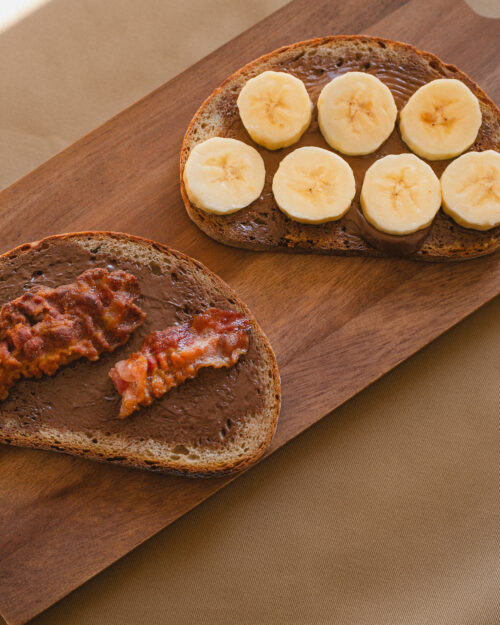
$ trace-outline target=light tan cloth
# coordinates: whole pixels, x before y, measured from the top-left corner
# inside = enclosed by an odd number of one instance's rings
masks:
[[[500,301],[491,303],[184,518],[90,582],[34,621],[38,625],[135,625],[150,623],[254,625],[259,624],[321,625],[497,625],[500,621]],[[175,0],[55,0],[0,36],[0,185],[6,185],[115,113],[285,3],[281,0]]]

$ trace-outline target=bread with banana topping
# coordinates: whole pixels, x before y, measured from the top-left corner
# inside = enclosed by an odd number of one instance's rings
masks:
[[[449,261],[469,259],[494,252],[500,245],[500,226],[481,231],[461,226],[440,209],[427,231],[416,233],[419,237],[393,235],[380,232],[366,223],[360,230],[360,192],[366,169],[381,157],[411,151],[401,137],[398,123],[385,143],[372,153],[364,156],[342,156],[353,169],[356,181],[356,194],[350,210],[338,220],[321,223],[304,223],[291,219],[278,208],[271,189],[273,177],[281,160],[295,149],[306,146],[316,146],[331,150],[318,128],[317,100],[322,88],[334,78],[349,71],[366,72],[380,79],[392,92],[399,113],[410,97],[420,87],[436,79],[449,78],[463,82],[478,100],[483,119],[471,151],[500,150],[500,112],[496,105],[474,81],[453,65],[445,63],[434,55],[407,44],[369,36],[329,36],[286,46],[254,60],[231,76],[205,100],[194,116],[187,130],[180,155],[181,189],[186,209],[193,222],[212,238],[227,245],[254,250],[333,254],[347,256],[386,256],[403,255],[415,260],[432,261]],[[230,214],[218,215],[200,209],[190,201],[183,177],[186,162],[195,145],[215,136],[237,139],[254,147],[264,160],[266,171],[265,185],[260,196],[247,207]],[[270,150],[254,142],[243,125],[237,106],[238,97],[246,81],[268,71],[289,73],[302,80],[314,105],[311,125],[293,145],[276,150]],[[451,160],[427,161],[439,178]]]

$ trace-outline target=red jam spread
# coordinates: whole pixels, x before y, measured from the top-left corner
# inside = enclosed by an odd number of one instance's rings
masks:
[[[149,406],[153,401],[190,378],[194,378],[202,367],[230,367],[236,364],[242,354],[247,353],[249,342],[248,331],[251,323],[240,313],[213,308],[209,308],[204,312],[194,316],[191,324],[187,323],[170,327],[164,330],[151,332],[145,339],[139,351],[131,355],[128,359],[118,362],[109,374],[122,399],[119,418],[127,417],[142,406]]]
[[[132,332],[143,323],[145,315],[134,302],[140,295],[139,281],[131,274],[124,271],[109,271],[100,267],[84,271],[73,283],[53,288],[45,286],[36,286],[19,297],[3,305],[0,310],[0,400],[8,396],[9,390],[19,378],[52,375],[62,366],[80,358],[86,358],[95,362],[103,352],[110,352],[126,342]]]

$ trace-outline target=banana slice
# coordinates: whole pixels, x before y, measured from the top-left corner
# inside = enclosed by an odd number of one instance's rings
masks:
[[[246,207],[259,197],[263,190],[265,179],[265,166],[262,158],[255,148],[235,139],[215,137],[196,145],[189,155],[184,169],[183,178],[188,196],[191,202],[199,208],[211,213],[220,214],[229,214]]]
[[[496,226],[500,225],[500,154],[492,149],[481,152],[470,152],[461,156],[449,164],[441,176],[441,186],[443,206],[443,210],[459,224],[465,227],[480,230],[487,230]]]
[[[394,128],[397,115],[397,108],[391,92],[387,86],[373,75],[361,72],[350,72],[335,78],[322,89],[318,101],[318,118],[319,126],[324,138],[331,147],[345,154],[352,155],[364,155],[374,152],[389,136]]]
[[[273,150],[289,146],[298,141],[311,122],[312,110],[313,106],[303,82],[290,74],[282,72],[266,71],[248,81],[241,90],[237,100],[237,104],[241,119],[248,133],[255,142],[269,149]]]
[[[355,181],[353,171],[346,161],[339,156],[327,150],[318,147],[309,146],[295,149],[281,161],[278,169],[273,179],[272,188],[275,199],[280,209],[293,220],[306,223],[319,223],[339,219],[347,212],[355,195]]]
[[[366,172],[362,187],[360,199],[363,212],[367,220],[380,231],[396,235],[406,235],[422,229],[430,225],[440,207],[441,197],[439,180],[430,166],[413,154],[388,155],[374,162]]]
[[[425,84],[414,93],[401,111],[399,124],[402,138],[412,151],[420,156],[429,160],[449,159],[460,154],[470,147],[474,142],[482,122],[482,115],[478,100],[468,87],[457,79],[438,79]]]

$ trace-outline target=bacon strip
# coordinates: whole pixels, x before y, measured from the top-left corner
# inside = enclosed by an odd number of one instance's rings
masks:
[[[117,362],[115,366],[109,373],[117,391],[122,397],[119,418],[127,417],[142,406],[148,406],[171,389],[181,384],[187,379],[194,378],[202,367],[231,367],[237,362],[241,355],[247,352],[249,343],[248,332],[251,323],[240,313],[211,308],[200,314],[194,316],[192,322],[170,327],[162,331],[151,332],[145,339],[139,351],[131,355],[128,359]]]
[[[144,322],[145,314],[134,302],[140,294],[140,288],[136,277],[124,271],[110,271],[100,268],[93,268],[82,273],[73,283],[57,287],[35,286],[18,298],[2,306],[0,310],[0,399],[5,399],[14,383],[22,377],[40,377],[44,374],[53,375],[61,366],[83,357],[93,361],[97,360],[102,352],[110,352],[126,342],[132,332]]]

